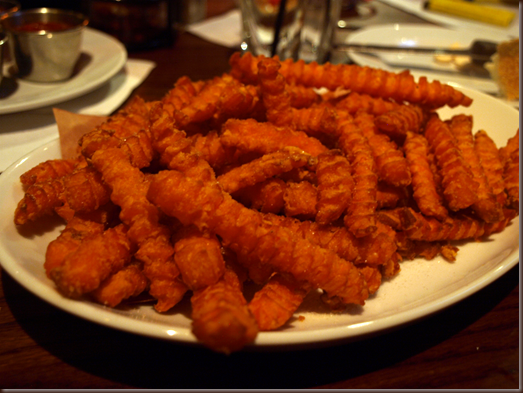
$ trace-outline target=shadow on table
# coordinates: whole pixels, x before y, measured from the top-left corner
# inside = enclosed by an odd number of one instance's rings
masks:
[[[517,266],[495,282],[464,300],[436,314],[401,328],[359,341],[322,348],[284,351],[243,351],[227,356],[212,352],[204,348],[147,338],[107,328],[73,316],[51,306],[26,291],[3,271],[2,278],[5,296],[11,310],[20,326],[45,350],[69,364],[86,372],[114,382],[136,388],[217,389],[254,389],[284,388],[293,389],[318,386],[347,380],[382,369],[403,361],[444,341],[458,333],[490,311],[518,285],[519,275]],[[37,318],[42,312],[47,318]]]

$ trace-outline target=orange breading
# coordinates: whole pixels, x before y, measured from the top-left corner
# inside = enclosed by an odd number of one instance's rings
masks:
[[[403,148],[412,174],[412,180],[413,196],[421,212],[425,215],[435,217],[441,220],[448,216],[448,210],[444,207],[442,196],[438,193],[432,170],[431,170],[428,156],[429,152],[428,143],[424,136],[408,131]]]
[[[398,103],[378,97],[373,97],[367,94],[360,94],[353,91],[335,103],[335,110],[342,111],[352,114],[354,114],[359,111],[367,112],[378,116],[391,111],[399,107]]]
[[[400,142],[404,140],[408,131],[418,133],[420,133],[428,117],[428,113],[424,109],[417,105],[413,105],[403,104],[392,110],[382,114],[376,117],[375,122],[376,126],[381,132],[386,134],[394,140]]]
[[[29,186],[33,184],[51,180],[53,179],[60,178],[72,172],[77,162],[77,159],[53,159],[41,163],[27,171],[20,176],[20,182],[25,186]]]
[[[289,146],[273,153],[266,154],[259,158],[235,168],[219,176],[217,180],[226,192],[233,193],[240,189],[259,183],[267,179],[288,171],[292,169],[306,165],[312,167],[316,165],[317,159],[305,153],[300,149],[295,147]]]
[[[223,117],[237,117],[246,116],[254,111],[259,100],[256,89],[252,89],[240,83],[229,75],[223,74],[222,76],[214,78],[206,82],[199,92],[184,106],[178,110],[174,110],[172,115],[178,128],[184,129],[191,124],[204,122],[213,118],[217,120]]]
[[[517,147],[510,155],[505,164],[504,171],[504,176],[505,186],[508,197],[508,206],[515,210],[519,213],[519,147]]]
[[[373,294],[377,292],[377,291],[381,285],[382,279],[382,275],[378,267],[365,266],[360,268],[360,272],[364,275],[366,281],[369,289],[369,294]]]
[[[478,183],[474,181],[472,173],[468,164],[463,157],[456,140],[452,134],[449,127],[446,123],[439,119],[438,115],[433,115],[428,121],[425,130],[425,135],[430,147],[433,151],[442,177],[443,194],[449,209],[455,211],[469,207],[477,200],[477,195]]]
[[[474,148],[474,139],[472,133],[473,124],[471,116],[460,114],[452,117],[448,122],[451,132],[457,140],[457,144],[463,155],[464,160],[468,163],[472,173],[474,181],[478,184],[477,193],[477,200],[473,203],[472,208],[480,218],[487,222],[496,222],[503,219],[503,212],[502,207],[498,202],[488,182],[478,157]]]
[[[378,207],[378,209],[389,208],[397,207],[400,202],[402,203],[409,198],[409,193],[406,187],[396,187],[384,182],[380,181],[377,186],[377,192],[376,196]]]
[[[109,118],[91,131],[85,134],[81,137],[79,142],[82,154],[89,159],[95,151],[109,147],[115,147],[133,143],[134,147],[129,147],[129,151],[134,151],[136,155],[133,161],[136,161],[138,167],[144,167],[148,165],[147,161],[152,153],[146,133],[149,123],[149,112],[151,104],[145,104],[144,100],[137,96],[135,96],[128,105]],[[131,141],[127,141],[130,137]]]
[[[465,215],[461,215],[450,217],[443,221],[424,216],[410,208],[400,208],[395,211],[388,213],[397,214],[402,229],[409,238],[414,240],[433,241],[451,240],[478,239],[503,230],[510,221],[515,216],[516,212],[505,211],[505,218],[499,222],[493,223],[487,223],[482,220],[469,217]]]
[[[24,197],[18,202],[14,216],[14,221],[16,225],[23,225],[30,221],[34,221],[41,217],[54,214],[55,208],[62,206],[65,202],[63,178],[59,178],[31,185],[25,190]]]
[[[193,82],[188,76],[182,76],[175,82],[174,87],[167,92],[161,100],[163,107],[168,113],[172,117],[175,111],[180,111],[184,107],[189,104],[194,97],[200,92],[205,83],[204,81]]]
[[[93,166],[89,166],[73,171],[74,172],[64,178],[64,197],[70,208],[77,212],[91,212],[97,210],[102,206],[109,202],[109,189],[102,179],[101,175]]]
[[[274,274],[262,288],[255,293],[253,298],[248,304],[249,309],[256,319],[258,327],[260,331],[267,331],[274,330],[284,325],[290,319],[301,304],[303,300],[310,290],[308,284],[301,284],[288,275]]]
[[[285,79],[278,71],[281,65],[279,61],[271,58],[262,58],[258,65],[258,79],[263,103],[266,110],[267,120],[277,126],[292,126],[292,115],[291,98],[286,89],[286,83]]]
[[[194,291],[216,283],[223,275],[225,271],[225,262],[222,254],[221,245],[215,235],[207,232],[202,232],[193,226],[181,228],[173,237],[174,249],[174,261],[180,271],[182,279],[189,289]]]
[[[238,350],[254,341],[258,332],[256,321],[251,313],[241,290],[241,285],[236,274],[231,269],[227,269],[222,279],[216,283],[194,292],[191,298],[192,312],[192,332],[204,345],[216,351],[228,354]]]
[[[425,77],[421,77],[416,84],[413,76],[407,71],[397,74],[378,69],[350,64],[334,65],[328,62],[321,65],[315,62],[307,64],[302,60],[295,61],[291,59],[281,61],[282,66],[280,72],[289,82],[317,88],[325,87],[331,91],[341,87],[355,92],[393,99],[398,102],[405,101],[423,105],[428,107],[437,108],[446,105],[453,107],[460,105],[468,106],[473,102],[470,98],[452,87],[436,81],[428,82]],[[256,80],[258,63],[264,56],[256,57],[249,53],[242,54],[236,53],[230,57],[231,75],[245,83],[251,83]]]
[[[496,196],[498,203],[504,206],[507,196],[505,190],[505,186],[503,178],[503,166],[498,149],[495,143],[483,129],[474,134],[474,148],[478,156],[489,185]]]
[[[519,128],[518,128],[515,135],[507,140],[507,141],[506,145],[500,148],[499,151],[500,156],[502,160],[502,161],[504,165],[507,160],[509,160],[511,154],[517,149],[519,149]]]
[[[102,234],[105,228],[104,223],[79,215],[73,217],[66,225],[65,227],[57,238],[50,242],[46,250],[44,266],[47,275],[50,279],[50,271],[55,268],[61,266],[66,257],[77,249],[85,238],[98,234]]]
[[[293,84],[288,84],[287,82],[286,87],[291,99],[291,106],[298,109],[303,108],[309,107],[314,104],[321,102],[321,96],[313,88],[309,88],[304,86]]]
[[[290,273],[299,281],[308,281],[314,288],[322,288],[330,297],[337,296],[345,303],[363,304],[368,295],[365,281],[353,264],[340,258],[335,253],[317,246],[302,238],[298,238],[286,229],[263,220],[263,214],[247,208],[235,201],[216,184],[205,183],[186,177],[178,171],[160,171],[153,179],[149,189],[148,198],[166,214],[178,218],[184,225],[193,224],[202,229],[208,228],[216,233],[222,240],[223,244],[237,253],[249,254],[256,257],[262,264],[269,265],[280,271]]]
[[[316,169],[318,198],[316,206],[316,212],[315,221],[320,224],[328,224],[338,219],[347,209],[350,204],[354,183],[351,172],[351,165],[345,156],[338,150],[329,150],[331,151],[319,155]]]
[[[202,159],[206,161],[216,170],[227,166],[233,163],[234,159],[234,149],[228,149],[221,143],[219,135],[217,131],[211,131],[204,135],[200,134],[196,134],[187,138],[191,141],[192,148]]]
[[[66,256],[62,264],[49,270],[49,275],[56,285],[62,294],[68,297],[77,298],[84,294],[91,292],[98,288],[102,281],[122,268],[130,262],[132,253],[132,244],[126,235],[127,229],[125,225],[121,224],[113,228],[110,228],[101,234],[97,234],[93,236],[85,238],[78,248],[70,254]]]
[[[352,172],[354,183],[353,196],[344,219],[344,223],[355,236],[360,237],[365,236],[376,230],[375,215],[377,204],[376,198],[378,178],[376,167],[372,152],[367,140],[350,115],[340,121],[339,130],[340,135],[339,142],[340,149],[344,152],[352,166]]]
[[[149,184],[144,174],[137,168],[132,166],[126,154],[118,148],[111,148],[94,152],[92,159],[93,163],[111,189],[111,200],[117,205],[121,207],[120,218],[129,228],[128,236],[138,247],[135,257],[144,263],[144,272],[151,283],[150,294],[158,300],[154,307],[160,312],[169,310],[181,299],[187,288],[179,279],[179,272],[173,260],[174,251],[170,239],[170,232],[168,228],[159,223],[160,215],[158,208],[150,203],[146,198]]]
[[[270,123],[266,122],[261,122],[251,119],[242,120],[230,119],[223,126],[220,138],[222,144],[227,147],[234,147],[243,153],[256,153],[261,155],[277,151],[287,146],[294,146],[315,157],[323,152],[328,151],[328,148],[315,138],[307,136],[304,132],[298,131],[283,127],[277,127]]]
[[[317,213],[317,209],[316,209],[318,198],[318,192],[316,186],[306,181],[296,183],[294,182],[288,182],[285,188],[283,197],[284,201],[284,212],[287,217],[298,217],[302,219],[310,219],[315,217]]]
[[[357,112],[354,118],[356,124],[360,129],[365,137],[366,137],[373,154],[380,179],[395,186],[408,186],[411,181],[411,176],[408,164],[403,154],[398,147],[388,136],[379,133],[375,124],[373,115],[363,112]]]
[[[140,263],[132,262],[130,264],[125,266],[120,270],[115,273],[104,280],[97,289],[90,293],[90,296],[99,303],[111,307],[115,307],[123,301],[131,297],[139,296],[147,287],[148,282],[142,271]]]
[[[173,119],[164,111],[162,111],[161,105],[155,105],[151,110],[151,123],[150,130],[152,138],[152,145],[160,155],[160,162],[168,168],[184,171],[199,177],[205,176],[208,180],[214,178],[214,172],[208,162],[201,158],[199,152],[194,149],[191,140],[186,137],[186,133],[175,128]]]
[[[246,206],[264,213],[270,213],[279,214],[283,209],[285,204],[284,197],[286,182],[279,178],[272,178],[240,190],[234,194],[234,197]]]

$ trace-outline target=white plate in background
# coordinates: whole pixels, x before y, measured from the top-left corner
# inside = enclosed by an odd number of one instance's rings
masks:
[[[439,257],[429,261],[418,259],[401,263],[401,271],[395,278],[384,282],[376,294],[367,301],[365,306],[352,309],[342,313],[330,313],[313,293],[295,314],[306,318],[302,321],[295,319],[282,328],[271,332],[260,332],[254,344],[255,348],[267,349],[289,345],[325,344],[333,340],[351,340],[370,333],[382,332],[389,328],[401,325],[445,308],[473,294],[501,276],[519,262],[519,221],[517,217],[503,232],[495,234],[481,242],[472,241],[460,243],[456,262],[450,263]],[[191,332],[190,307],[187,301],[178,305],[170,312],[164,314],[156,313],[150,303],[112,309],[88,301],[67,299],[58,293],[53,283],[46,277],[43,266],[47,244],[58,236],[62,226],[48,226],[46,230],[38,232],[17,228],[12,221],[15,208],[23,193],[19,180],[20,175],[37,164],[48,159],[60,157],[60,143],[56,140],[23,157],[0,176],[0,199],[4,203],[0,212],[0,262],[3,269],[25,288],[37,296],[62,310],[96,323],[132,333],[179,342],[198,343]],[[445,108],[438,111],[442,118],[447,119],[454,114],[461,113],[474,115],[474,130],[485,129],[499,147],[505,145],[507,140],[514,135],[519,125],[519,111],[492,97],[464,87],[462,91],[475,100],[470,107]]]
[[[347,43],[372,44],[411,47],[421,46],[428,47],[450,47],[455,44],[463,48],[469,47],[474,39],[484,39],[496,42],[500,42],[507,39],[503,34],[495,35],[491,32],[482,34],[465,30],[455,30],[422,24],[388,24],[364,28],[348,36]],[[348,50],[347,55],[357,65],[379,68],[392,72],[399,72],[408,68],[415,79],[425,75],[429,80],[438,80],[443,83],[467,87],[490,94],[496,95],[499,90],[497,85],[491,78],[480,78],[459,74],[453,64],[444,64],[436,62],[433,55],[422,54],[418,55],[401,53],[382,52],[372,55],[365,53],[359,53]]]
[[[85,28],[82,44],[82,53],[79,63],[79,71],[66,81],[51,83],[37,83],[4,76],[0,93],[0,114],[13,113],[51,105],[81,96],[96,89],[113,77],[124,65],[127,59],[127,52],[123,44],[108,34],[91,28]],[[9,63],[4,66],[4,75],[9,75]]]

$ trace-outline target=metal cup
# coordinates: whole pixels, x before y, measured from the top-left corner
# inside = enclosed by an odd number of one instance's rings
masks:
[[[88,19],[80,13],[56,9],[44,8],[19,11],[5,15],[2,19],[2,26],[8,37],[10,53],[16,69],[16,73],[19,78],[35,82],[53,82],[62,81],[70,78],[81,53],[81,48],[83,32],[88,23]],[[40,29],[28,29],[23,27],[29,25],[39,25]],[[64,29],[57,29],[56,25],[68,26]]]

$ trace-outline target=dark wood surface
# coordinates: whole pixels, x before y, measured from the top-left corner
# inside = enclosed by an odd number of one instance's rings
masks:
[[[402,327],[354,342],[340,342],[327,347],[276,351],[244,351],[225,356],[202,348],[152,339],[115,330],[92,323],[59,310],[36,297],[22,287],[4,271],[0,270],[0,388],[47,388],[78,389],[83,388],[114,389],[118,388],[213,389],[327,388],[342,389],[514,389],[520,388],[519,365],[519,264],[498,280],[462,301],[440,312]],[[228,70],[228,60],[232,51],[206,42],[187,33],[180,33],[172,47],[137,53],[130,53],[130,57],[154,60],[157,65],[148,78],[135,92],[147,100],[159,99],[181,75],[187,75],[195,80],[210,78]]]

